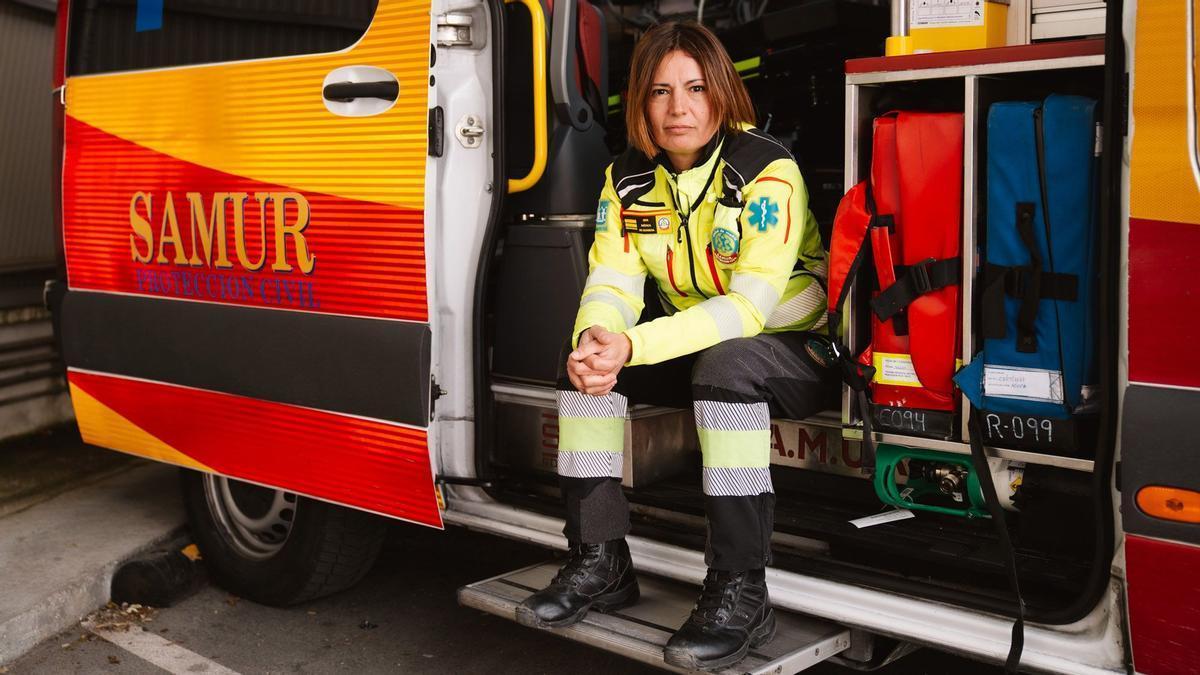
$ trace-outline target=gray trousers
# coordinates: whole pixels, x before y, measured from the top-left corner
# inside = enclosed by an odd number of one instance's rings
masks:
[[[600,398],[577,392],[564,375],[558,383],[559,436],[558,474],[568,512],[564,533],[571,542],[596,543],[624,537],[630,527],[628,503],[620,485],[623,459],[623,427],[631,403],[693,408],[703,456],[703,488],[708,525],[706,561],[714,569],[739,570],[760,568],[769,563],[775,497],[770,474],[770,418],[803,419],[835,402],[839,391],[837,373],[818,365],[804,348],[809,339],[824,339],[808,333],[794,332],[727,340],[699,353],[660,364],[623,368],[613,392]]]

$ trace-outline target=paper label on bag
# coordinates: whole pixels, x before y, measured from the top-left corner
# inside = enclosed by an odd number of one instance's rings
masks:
[[[1057,371],[1011,367],[984,366],[984,395],[989,396],[1063,404],[1063,393],[1062,374]]]
[[[873,364],[875,371],[874,382],[880,384],[898,386],[921,387],[922,385],[915,372],[911,356],[907,354],[898,354],[875,352],[873,356]]]

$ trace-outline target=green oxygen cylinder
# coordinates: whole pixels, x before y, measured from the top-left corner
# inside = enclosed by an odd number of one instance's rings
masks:
[[[1015,510],[1012,499],[1021,484],[1024,470],[1022,463],[990,458],[991,475],[981,478],[972,467],[969,456],[918,448],[912,448],[882,443],[876,450],[876,466],[874,485],[877,496],[885,503],[901,508],[968,517],[989,517],[981,488],[981,479],[994,481],[1002,507],[1008,510]]]

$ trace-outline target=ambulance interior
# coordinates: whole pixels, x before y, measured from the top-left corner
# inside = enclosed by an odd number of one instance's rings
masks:
[[[477,312],[481,327],[478,470],[498,500],[545,514],[562,516],[555,473],[556,426],[554,387],[562,347],[572,324],[585,278],[602,169],[625,144],[620,95],[633,43],[651,16],[695,16],[693,3],[577,2],[576,35],[559,36],[558,6],[547,13],[552,41],[565,39],[574,58],[574,89],[551,91],[550,161],[544,178],[534,190],[508,196],[481,266],[485,280]],[[966,128],[963,252],[975,256],[985,238],[987,139],[986,113],[1000,101],[1040,101],[1050,94],[1087,95],[1106,110],[1104,53],[1029,68],[1017,63],[983,72],[951,65],[908,77],[886,73],[846,79],[845,60],[881,55],[889,26],[889,7],[845,0],[784,1],[710,0],[702,10],[731,53],[756,105],[759,125],[787,145],[799,163],[827,247],[839,199],[870,171],[872,121],[890,110],[963,112]],[[861,411],[850,389],[824,413],[807,421],[775,420],[772,470],[777,496],[774,566],[786,570],[1011,615],[1013,606],[999,537],[990,519],[919,509],[913,519],[859,529],[848,522],[886,510],[873,481],[860,470]],[[992,472],[1006,509],[1029,620],[1060,624],[1078,620],[1094,606],[1107,581],[1113,546],[1112,479],[1115,405],[1103,394],[1115,385],[1119,199],[1100,191],[1097,396],[1074,449],[998,448]],[[700,550],[705,537],[698,450],[690,410],[634,407],[627,428],[624,486],[633,511],[635,534]],[[506,175],[523,175],[532,161],[527,9],[511,2],[506,12],[502,93]],[[922,435],[915,428],[877,428],[879,442],[967,458],[966,398],[949,415],[949,434]],[[870,278],[861,274],[849,299],[844,338],[856,354],[868,344]],[[963,356],[981,347],[979,277],[963,279],[961,315]],[[904,461],[896,480],[954,474],[954,465],[935,460]],[[1121,167],[1104,146],[1098,179],[1103,187]],[[929,503],[952,511],[962,505],[952,492],[929,495]],[[658,302],[649,288],[647,307]]]

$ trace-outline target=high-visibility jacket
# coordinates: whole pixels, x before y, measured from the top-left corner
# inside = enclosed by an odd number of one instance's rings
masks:
[[[824,282],[827,264],[816,221],[808,207],[808,195],[796,163],[780,143],[761,131],[747,126],[740,134],[714,138],[693,168],[676,173],[665,159],[652,160],[632,147],[608,168],[596,215],[596,237],[588,257],[590,270],[572,334],[576,344],[580,333],[594,324],[628,336],[632,345],[631,365],[657,363],[702,350],[726,339],[822,327],[826,318]],[[639,325],[646,274],[653,276],[667,316]]]

